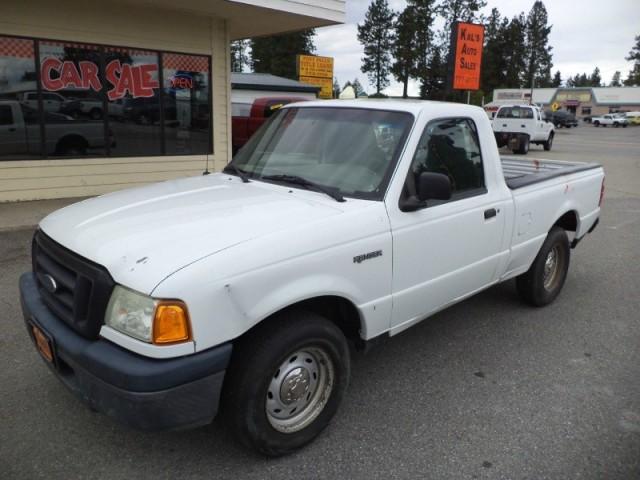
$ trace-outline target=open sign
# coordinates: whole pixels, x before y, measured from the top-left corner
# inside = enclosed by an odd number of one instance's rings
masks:
[[[180,73],[174,75],[168,79],[169,81],[170,88],[174,90],[193,89],[194,87],[194,82],[193,78],[190,74],[184,73]]]

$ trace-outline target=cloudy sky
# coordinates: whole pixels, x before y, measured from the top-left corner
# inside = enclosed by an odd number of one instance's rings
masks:
[[[550,44],[553,48],[553,72],[560,69],[563,80],[578,73],[591,73],[596,66],[600,68],[604,82],[608,83],[616,70],[621,71],[623,80],[633,64],[624,60],[634,43],[634,36],[640,34],[640,0],[545,0],[551,26]],[[362,47],[357,40],[357,23],[362,22],[370,0],[347,0],[347,24],[317,29],[316,42],[317,54],[334,57],[334,73],[341,85],[357,77],[370,94],[373,90],[361,70]],[[493,7],[497,7],[503,16],[512,17],[523,11],[527,14],[535,0],[489,0],[484,12],[487,16]],[[397,11],[402,10],[406,4],[404,0],[388,0],[391,7]],[[396,95],[401,93],[401,86],[394,81],[385,93]],[[410,94],[417,94],[417,84],[410,85]]]

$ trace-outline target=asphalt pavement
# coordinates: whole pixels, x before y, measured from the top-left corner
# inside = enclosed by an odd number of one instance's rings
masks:
[[[92,412],[71,395],[48,370],[30,342],[20,316],[17,283],[20,273],[29,269],[30,229],[0,233],[0,479],[177,479],[537,479],[640,479],[640,196],[640,129],[599,129],[585,126],[559,131],[551,153],[533,147],[529,156],[602,162],[607,173],[607,194],[600,226],[573,251],[567,282],[559,298],[550,306],[537,310],[519,302],[513,281],[498,285],[425,321],[364,354],[354,354],[352,381],[342,406],[331,425],[313,444],[286,458],[266,459],[240,447],[220,423],[186,432],[142,433],[120,426],[107,417]]]

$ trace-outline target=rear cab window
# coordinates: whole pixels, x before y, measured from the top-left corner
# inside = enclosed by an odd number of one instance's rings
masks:
[[[533,119],[534,117],[533,111],[531,108],[527,107],[513,106],[515,107],[504,107],[500,109],[497,115],[498,118],[515,119]]]

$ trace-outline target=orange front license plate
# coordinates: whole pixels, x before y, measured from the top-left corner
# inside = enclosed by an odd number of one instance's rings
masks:
[[[45,359],[49,362],[53,363],[53,352],[50,339],[43,333],[41,329],[34,325],[31,325],[32,330],[37,347],[39,351]]]

